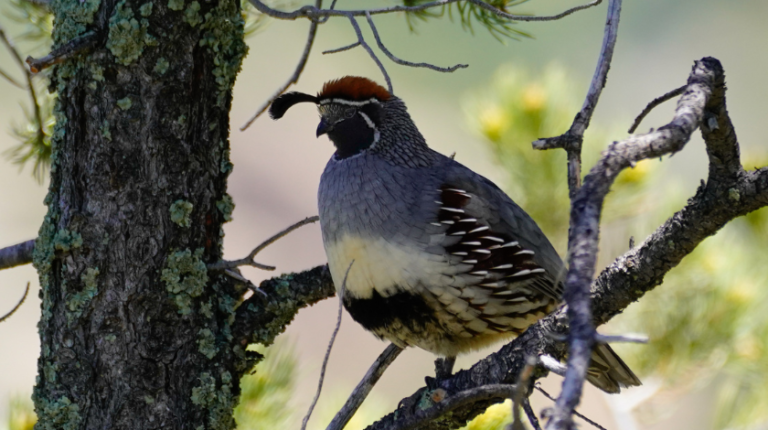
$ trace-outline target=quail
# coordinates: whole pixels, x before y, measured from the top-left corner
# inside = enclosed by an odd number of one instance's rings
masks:
[[[323,240],[332,277],[338,290],[347,275],[343,303],[354,320],[378,337],[402,347],[415,346],[452,360],[456,355],[522,334],[530,325],[556,309],[562,299],[564,264],[536,223],[495,184],[456,161],[429,148],[408,113],[404,102],[368,78],[349,76],[327,82],[316,96],[295,91],[279,96],[270,107],[270,117],[280,119],[290,107],[300,102],[316,103],[321,117],[316,136],[327,135],[336,148],[321,177],[317,200]],[[600,344],[593,353],[588,376],[589,382],[609,393],[619,392],[621,387],[640,385],[640,381],[608,345]]]

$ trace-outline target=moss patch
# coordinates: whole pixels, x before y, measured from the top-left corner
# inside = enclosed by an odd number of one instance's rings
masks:
[[[190,215],[191,215],[193,208],[193,203],[183,200],[178,200],[172,204],[170,208],[170,216],[172,221],[176,224],[182,227],[190,227],[191,223]]]
[[[200,248],[193,253],[188,249],[171,253],[166,260],[165,268],[162,271],[161,278],[166,284],[166,290],[174,295],[174,300],[178,307],[178,312],[183,315],[191,313],[192,298],[201,296],[208,281],[207,269],[205,264],[201,259],[204,249]]]

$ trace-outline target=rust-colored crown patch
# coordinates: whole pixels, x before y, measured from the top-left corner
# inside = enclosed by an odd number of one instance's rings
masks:
[[[361,101],[375,98],[381,101],[386,101],[391,97],[390,93],[383,87],[368,78],[355,76],[346,76],[339,79],[329,81],[325,83],[320,93],[318,93],[318,99],[340,98],[355,101]]]

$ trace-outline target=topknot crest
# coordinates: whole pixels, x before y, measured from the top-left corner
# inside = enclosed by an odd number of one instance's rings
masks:
[[[339,79],[329,81],[324,84],[322,90],[318,95],[318,99],[322,99],[339,98],[354,101],[361,101],[375,98],[380,101],[386,101],[392,96],[385,88],[368,78],[356,76],[346,76]]]

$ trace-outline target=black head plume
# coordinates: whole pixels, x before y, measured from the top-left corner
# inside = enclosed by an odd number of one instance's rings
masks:
[[[307,102],[317,103],[318,99],[317,97],[307,94],[299,92],[291,92],[279,96],[272,104],[269,109],[269,114],[272,119],[278,119],[282,117],[289,108],[298,103]]]

